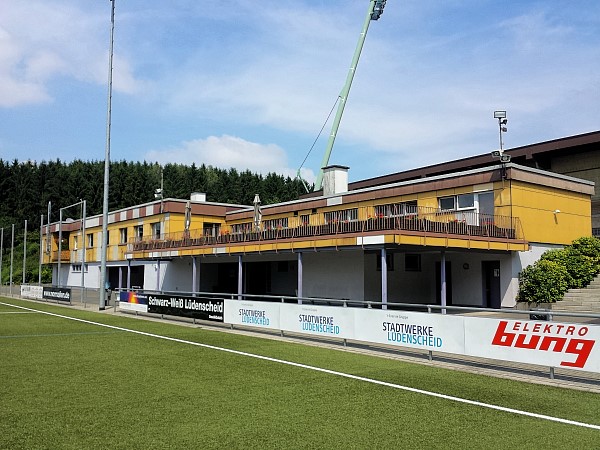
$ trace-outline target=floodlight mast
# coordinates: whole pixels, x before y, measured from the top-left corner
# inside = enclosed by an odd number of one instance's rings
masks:
[[[378,20],[382,14],[387,0],[370,0],[368,11],[366,17],[352,61],[346,80],[345,84],[339,96],[339,102],[336,114],[333,123],[332,128],[324,155],[315,184],[314,190],[318,191],[322,188],[323,168],[329,164],[330,157],[342,117],[349,92],[362,50],[369,26],[371,20]]]

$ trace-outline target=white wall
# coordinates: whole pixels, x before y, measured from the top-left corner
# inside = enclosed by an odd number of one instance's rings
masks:
[[[341,298],[345,299],[364,300],[364,259],[362,250],[351,250],[353,251],[307,252],[303,254],[303,297]]]
[[[510,263],[506,268],[506,273],[510,273],[510,278],[507,282],[505,294],[502,300],[502,307],[514,307],[516,303],[516,297],[518,293],[518,276],[523,269],[537,261],[545,251],[552,249],[563,248],[563,246],[557,245],[543,245],[532,243],[529,251],[513,253]]]

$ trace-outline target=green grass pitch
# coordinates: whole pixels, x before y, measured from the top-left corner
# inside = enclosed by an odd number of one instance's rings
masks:
[[[0,304],[0,449],[92,449],[209,448],[312,449],[433,448],[456,449],[473,448],[599,448],[600,431],[465,404],[283,364],[36,313]],[[600,426],[600,398],[597,394],[531,384],[435,368],[364,355],[173,324],[72,309],[42,303],[0,298],[1,302],[135,330],[257,354],[463,398]]]

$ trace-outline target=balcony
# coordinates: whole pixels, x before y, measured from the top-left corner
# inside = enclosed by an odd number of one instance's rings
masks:
[[[66,261],[66,263],[70,262],[70,253],[71,253],[69,249],[65,249],[67,250],[61,250],[60,255],[60,259],[61,263]],[[57,251],[52,251],[51,254],[51,262],[55,263],[59,261],[59,252]]]
[[[371,234],[418,234],[509,241],[522,241],[523,237],[519,219],[504,216],[480,214],[473,211],[445,211],[429,208],[417,208],[414,213],[398,215],[378,216],[372,215],[373,208],[352,208],[352,214],[340,214],[337,218],[330,213],[310,215],[307,222],[305,215],[302,222],[300,217],[290,217],[281,220],[282,225],[274,226],[275,220],[264,221],[269,224],[266,229],[255,231],[252,223],[240,224],[232,226],[222,226],[218,236],[204,235],[202,230],[192,230],[185,232],[166,234],[159,236],[137,238],[128,244],[128,252],[175,249],[186,247],[220,246],[249,243],[274,242],[282,240],[323,239],[339,236],[359,236]]]

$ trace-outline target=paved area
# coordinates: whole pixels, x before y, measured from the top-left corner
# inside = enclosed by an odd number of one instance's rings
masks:
[[[297,334],[252,329],[240,327],[233,328],[227,325],[204,321],[195,321],[191,319],[176,317],[162,319],[158,316],[142,314],[137,315],[128,311],[121,311],[113,304],[108,305],[104,311],[98,311],[98,305],[74,303],[70,305],[57,305],[69,308],[75,308],[103,314],[120,315],[140,320],[159,321],[167,320],[173,324],[216,331],[283,341],[326,348],[333,350],[363,354],[458,371],[545,385],[600,393],[600,374],[555,368],[552,375],[550,368],[495,360],[454,355],[436,352],[432,353],[406,348],[378,345],[372,345],[361,342],[326,339],[318,339]],[[482,316],[491,317],[494,313],[482,312]],[[499,311],[498,316],[503,317],[508,316]],[[597,324],[599,319],[594,319],[590,321]],[[507,318],[517,319],[514,314]],[[31,303],[40,303],[31,299]]]

